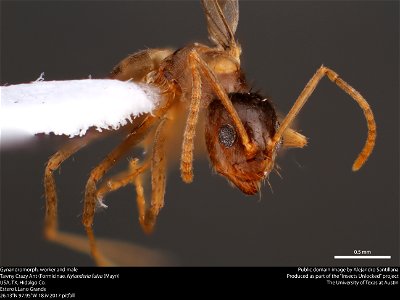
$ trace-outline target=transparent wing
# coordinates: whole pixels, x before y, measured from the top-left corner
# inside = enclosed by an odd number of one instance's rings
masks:
[[[67,135],[71,137],[79,135],[84,135],[89,128],[93,127],[100,131],[104,129],[117,129],[142,114],[151,112],[157,105],[160,95],[157,90],[146,85],[131,82],[108,79],[85,79],[83,80],[53,81],[38,81],[26,84],[22,84],[0,87],[1,97],[0,123],[2,140],[10,138],[25,138],[40,133],[53,133],[59,135]]]
[[[207,23],[209,35],[209,39],[216,44],[223,47],[225,49],[229,48],[235,45],[234,35],[236,31],[238,23],[239,15],[238,0],[202,0],[202,4],[205,12]]]

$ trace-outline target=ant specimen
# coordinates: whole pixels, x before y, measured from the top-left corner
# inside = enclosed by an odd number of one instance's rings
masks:
[[[101,163],[91,171],[86,187],[83,214],[83,222],[89,241],[91,254],[98,265],[104,265],[109,263],[97,248],[92,226],[96,205],[102,205],[102,200],[106,194],[129,184],[135,185],[136,189],[140,224],[146,233],[151,233],[155,225],[157,216],[164,205],[167,166],[166,153],[169,132],[173,132],[177,121],[185,116],[184,110],[188,111],[184,133],[180,164],[181,176],[184,182],[189,183],[193,180],[193,161],[194,139],[200,111],[205,111],[205,139],[210,161],[217,172],[225,177],[245,194],[253,195],[259,191],[261,182],[266,179],[274,168],[275,159],[280,147],[292,147],[303,148],[307,143],[306,137],[291,128],[291,124],[322,78],[326,76],[355,100],[364,112],[368,128],[368,136],[363,149],[353,164],[353,171],[359,170],[372,152],[376,137],[376,126],[372,112],[366,100],[354,89],[329,68],[321,66],[307,84],[287,115],[279,122],[272,103],[257,93],[251,92],[240,66],[241,47],[235,39],[239,13],[237,0],[202,0],[208,28],[209,38],[215,45],[211,47],[195,43],[174,51],[169,49],[149,49],[132,54],[120,62],[110,73],[110,79],[127,80],[146,84],[160,89],[160,100],[154,112],[137,117],[128,127],[129,133],[121,144],[111,151]],[[53,174],[63,162],[94,139],[97,134],[87,134],[83,139],[73,140],[50,158],[45,169],[44,181],[46,200],[45,235],[48,239],[59,241],[63,239],[57,229],[57,198],[54,178]],[[137,158],[131,161],[129,170],[104,181],[98,188],[97,185],[118,160],[139,144],[151,150],[141,163]],[[146,202],[141,178],[150,172],[152,193],[150,203]]]

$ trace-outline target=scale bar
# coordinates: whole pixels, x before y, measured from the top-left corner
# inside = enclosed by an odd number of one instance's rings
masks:
[[[376,256],[358,255],[354,255],[352,256],[334,256],[334,259],[391,259],[391,256]]]

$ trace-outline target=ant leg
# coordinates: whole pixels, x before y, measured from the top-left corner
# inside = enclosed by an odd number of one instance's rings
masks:
[[[165,147],[166,135],[168,131],[167,120],[164,118],[159,125],[156,132],[153,147],[151,163],[151,172],[152,194],[150,206],[143,215],[144,197],[138,197],[139,220],[143,230],[148,234],[152,232],[158,215],[164,204],[164,199],[166,183],[166,154]],[[143,190],[139,185],[141,183],[136,180],[136,187]]]
[[[86,185],[84,205],[82,222],[86,230],[88,238],[92,256],[98,265],[103,265],[105,262],[103,257],[102,257],[97,249],[92,227],[96,204],[98,202],[96,184],[112,166],[134,146],[142,140],[150,129],[158,119],[157,114],[167,107],[163,107],[156,111],[154,116],[148,115],[138,128],[127,136],[121,144],[112,150],[100,164],[92,170]]]
[[[201,91],[201,79],[196,65],[197,65],[192,55],[189,55],[188,59],[192,75],[192,84],[191,99],[190,106],[185,129],[183,142],[182,149],[180,169],[181,169],[181,176],[184,182],[189,183],[193,181],[193,160],[194,140],[196,125],[197,125],[200,107]]]
[[[151,160],[147,159],[143,164],[139,165],[137,159],[131,161],[130,171],[123,172],[113,177],[102,184],[98,190],[97,196],[103,198],[107,194],[131,183],[132,183],[136,186],[137,202],[139,217],[139,221],[143,230],[147,233],[151,233],[155,224],[156,218],[164,204],[164,198],[166,182],[166,169],[165,146],[166,134],[168,131],[167,120],[163,119],[158,126],[154,139],[152,154]],[[141,175],[149,169],[151,164],[152,197],[150,207],[146,209],[146,204]]]
[[[144,219],[145,219],[146,207],[146,202],[145,198],[143,185],[142,182],[142,178],[141,174],[135,178],[134,183],[136,189],[136,193],[137,197],[136,199],[138,210],[139,218],[139,222],[141,225]]]
[[[282,122],[280,127],[273,138],[269,146],[272,150],[279,141],[287,128],[288,128],[309,98],[317,86],[319,82],[325,75],[340,88],[352,97],[362,109],[367,122],[368,130],[368,137],[362,150],[353,164],[352,168],[353,172],[359,170],[366,161],[374,148],[376,137],[376,125],[372,111],[367,101],[362,97],[360,93],[353,88],[346,82],[339,77],[339,75],[332,70],[322,65],[316,72],[307,84],[295,102],[291,109]]]
[[[139,215],[139,221],[144,219],[145,213],[145,206],[146,208],[144,193],[141,176],[144,173],[149,169],[151,165],[151,161],[148,159],[140,165],[138,163],[139,159],[134,159],[130,161],[129,170],[120,173],[110,178],[101,184],[98,190],[96,198],[102,201],[107,194],[117,190],[131,183],[135,185],[137,197],[136,198]]]
[[[59,168],[62,163],[72,155],[84,147],[98,135],[89,134],[84,137],[73,140],[67,144],[60,150],[53,155],[51,157],[47,163],[45,170],[44,178],[44,182],[46,205],[45,219],[44,234],[47,239],[55,241],[58,237],[57,207],[57,198],[56,185],[53,173]]]
[[[130,163],[130,170],[122,172],[114,176],[102,183],[98,190],[97,194],[97,198],[101,201],[106,195],[123,187],[131,183],[135,185],[136,189],[136,198],[139,215],[139,221],[144,220],[145,216],[146,204],[143,187],[142,180],[142,174],[146,172],[150,168],[151,164],[151,160],[146,160],[142,165],[138,165],[138,159],[133,159]]]
[[[130,183],[134,183],[137,177],[141,174],[148,170],[150,166],[150,160],[148,159],[144,161],[140,166],[139,161],[136,157],[129,162],[129,171],[124,171],[104,181],[100,186],[97,191],[96,198],[100,201],[109,193],[117,190],[124,187]]]
[[[198,54],[194,49],[189,55],[197,64],[199,68],[209,83],[219,99],[222,103],[229,114],[238,131],[238,133],[241,138],[242,143],[245,148],[246,152],[246,156],[249,158],[253,157],[257,151],[256,146],[250,140],[247,133],[245,128],[240,119],[238,114],[232,104],[226,92],[219,82],[212,70],[211,70],[207,64]]]

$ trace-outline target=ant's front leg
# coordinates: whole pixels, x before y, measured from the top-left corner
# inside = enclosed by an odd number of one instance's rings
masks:
[[[241,140],[246,152],[246,156],[249,158],[253,157],[257,151],[256,145],[251,142],[246,130],[238,114],[228,96],[227,93],[218,80],[214,73],[203,59],[199,55],[194,49],[189,55],[191,56],[192,60],[196,62],[197,67],[209,83],[217,96],[219,100],[220,100],[230,116],[237,130]]]
[[[192,49],[188,56],[188,65],[189,65],[192,77],[192,85],[191,98],[184,136],[181,159],[181,176],[184,182],[189,183],[193,181],[193,155],[195,130],[197,125],[201,99],[202,95],[202,82],[200,72],[202,73],[230,115],[237,129],[243,145],[246,151],[246,156],[249,158],[253,157],[257,150],[255,145],[251,142],[245,129],[225,90],[221,85],[213,72],[199,55],[196,50]]]
[[[191,183],[193,180],[193,159],[194,141],[195,133],[199,115],[201,95],[202,95],[201,84],[201,80],[197,64],[194,57],[190,53],[188,57],[188,62],[190,69],[192,77],[192,82],[191,99],[189,107],[189,110],[184,133],[184,137],[182,146],[181,161],[180,167],[182,180],[187,183]]]

